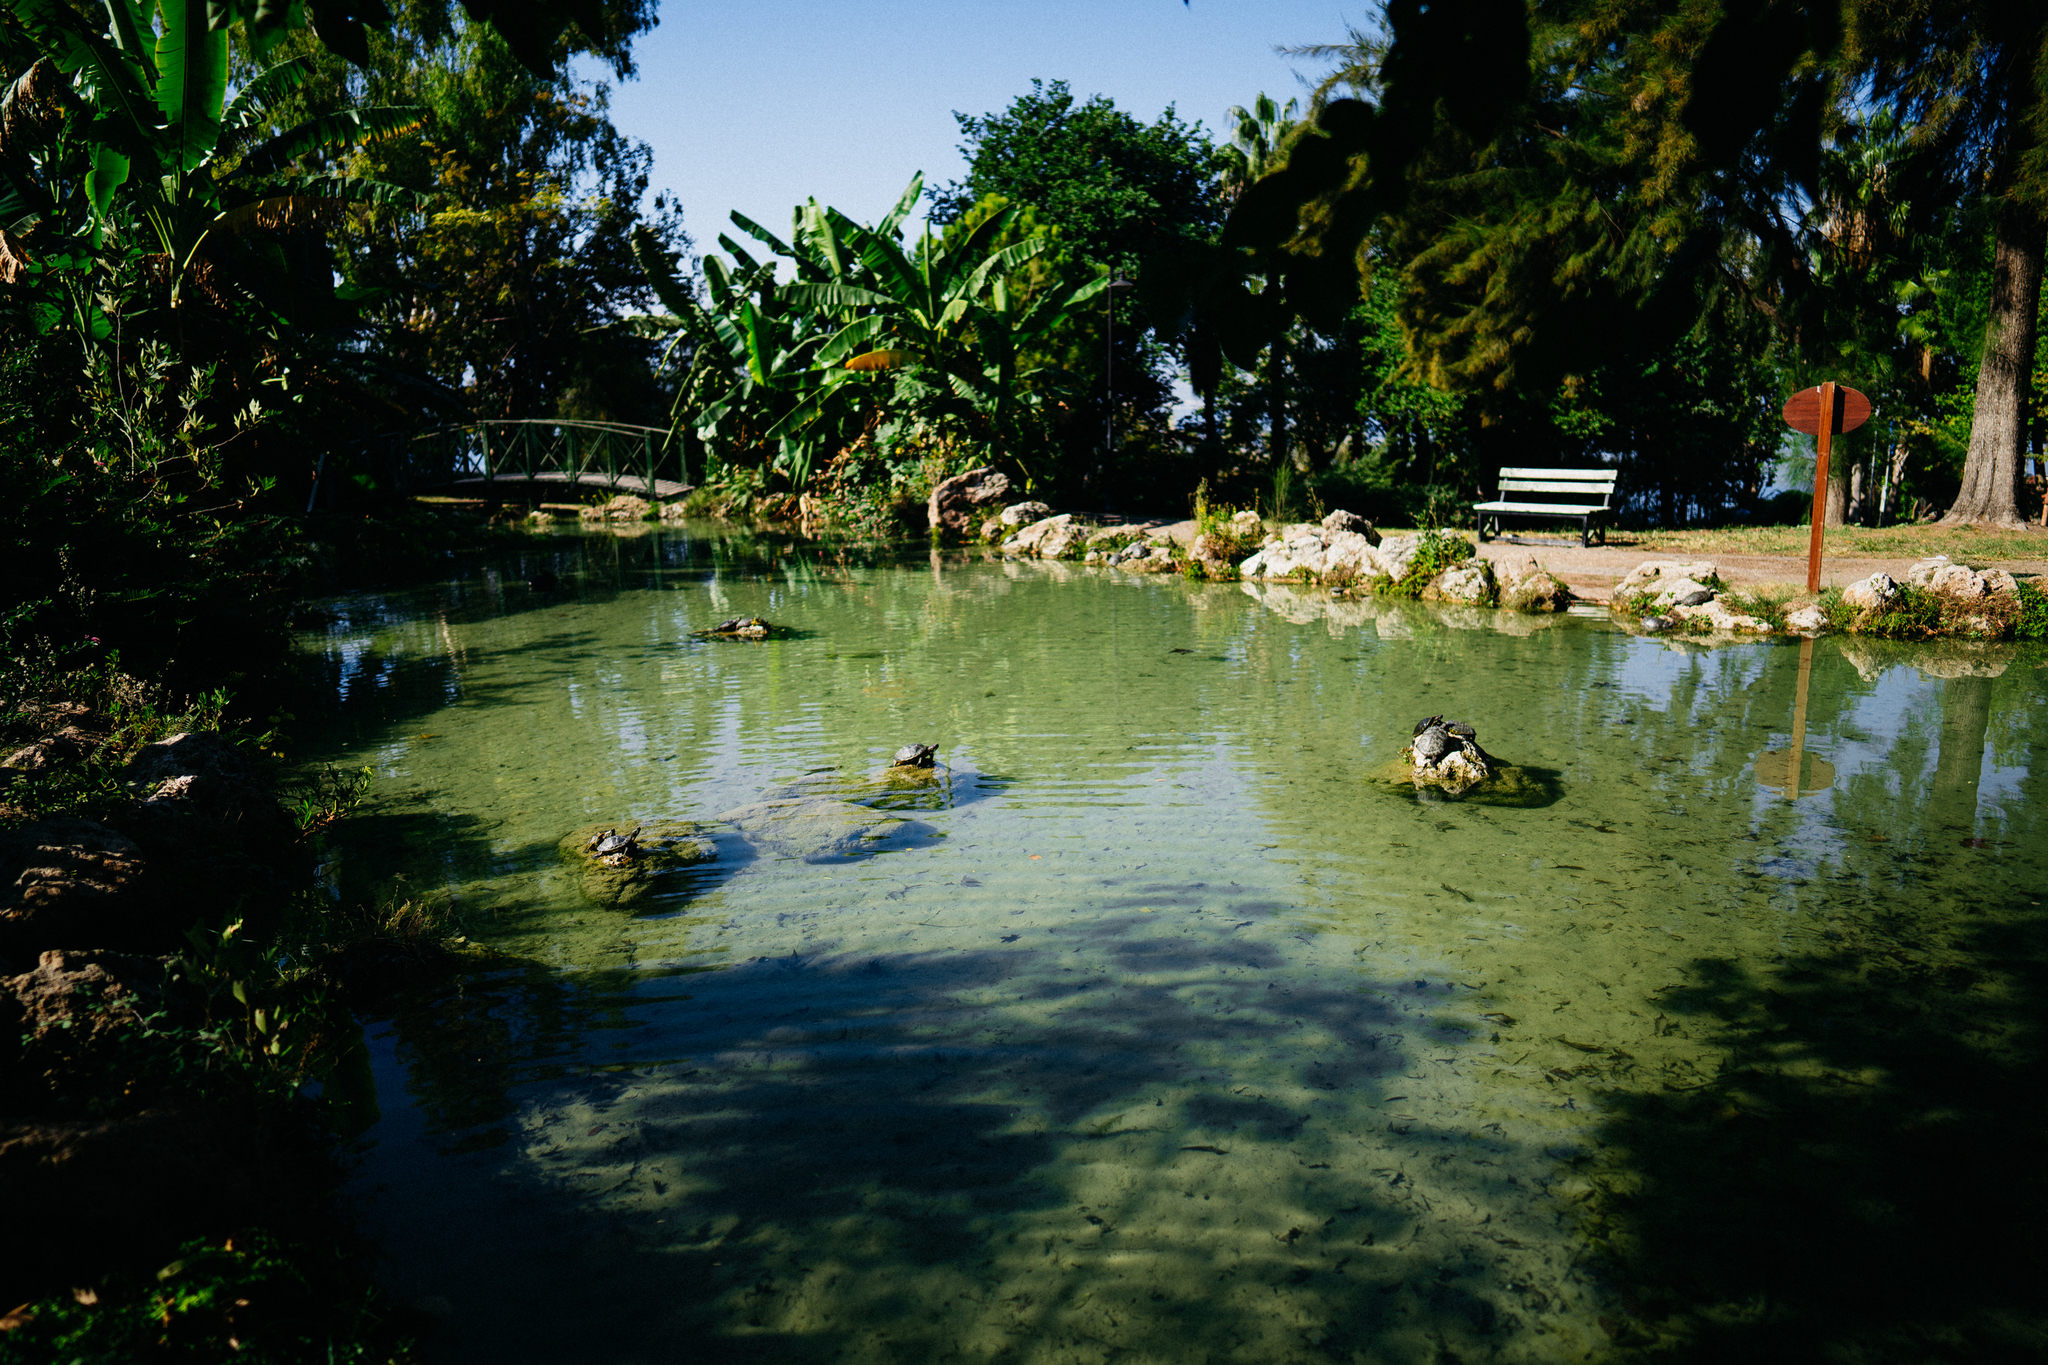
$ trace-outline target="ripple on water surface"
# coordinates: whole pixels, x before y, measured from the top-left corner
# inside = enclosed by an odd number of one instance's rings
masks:
[[[535,594],[513,566],[405,597],[346,599],[321,649],[337,695],[332,756],[373,763],[379,783],[338,875],[454,895],[509,965],[404,1005],[369,1029],[381,1104],[358,1183],[397,1291],[447,1314],[434,1351],[467,1360],[1574,1360],[1692,1342],[1886,1340],[1907,1308],[1743,1241],[1758,1198],[1876,1278],[1853,1208],[1878,1197],[1910,1224],[1912,1196],[1851,1188],[1906,1149],[1856,1150],[1871,1100],[1934,1107],[1954,1097],[1889,1053],[1886,1007],[1904,1001],[1978,1071],[2036,1067],[1997,1023],[2030,1003],[2032,948],[1985,967],[1983,933],[2032,944],[2039,894],[2040,658],[2010,655],[2002,677],[1928,677],[1910,657],[1811,649],[1802,742],[1832,765],[1833,785],[1795,800],[1758,783],[1755,759],[1789,744],[1802,653],[1795,645],[1679,650],[1576,619],[1490,623],[1417,607],[1319,605],[1308,596],[955,560],[827,569],[678,534],[551,541],[564,590]],[[633,915],[589,903],[555,846],[573,828],[717,817],[717,859],[665,877]],[[1430,713],[1468,719],[1541,793],[1514,806],[1422,799],[1368,777]],[[1802,1144],[1833,1142],[1844,1209],[1803,1205]],[[907,740],[935,742],[946,765],[925,785],[874,777]],[[717,620],[755,612],[797,630],[767,643],[688,639]],[[757,814],[774,801],[834,813],[799,830]],[[2033,1332],[2039,1313],[2013,1309],[2004,1331]],[[1756,1141],[1797,1105],[1799,1130]]]

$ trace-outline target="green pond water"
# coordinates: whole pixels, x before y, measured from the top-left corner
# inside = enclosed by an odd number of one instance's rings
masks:
[[[316,759],[373,765],[373,799],[325,871],[337,887],[453,897],[498,963],[366,1023],[378,1103],[350,1187],[393,1294],[441,1319],[428,1355],[445,1361],[1423,1361],[2040,1359],[2043,935],[2048,653],[1832,642],[1673,646],[1579,616],[1537,619],[953,555],[851,562],[698,531],[542,537],[530,553],[426,589],[345,597],[308,641],[333,702]],[[704,820],[718,857],[656,878],[628,910],[593,903],[557,843],[576,828]],[[1430,713],[1466,719],[1517,774],[1513,801],[1430,799],[1371,777]],[[928,784],[875,781],[896,747],[932,741],[944,762]],[[756,612],[792,630],[769,643],[692,640],[688,632]],[[1782,778],[1803,692],[1801,787],[1791,799]]]

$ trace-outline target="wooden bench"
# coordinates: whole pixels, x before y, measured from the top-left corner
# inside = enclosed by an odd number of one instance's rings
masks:
[[[1617,471],[1609,469],[1504,468],[1499,469],[1497,500],[1473,504],[1479,516],[1478,540],[1485,543],[1490,533],[1499,537],[1501,517],[1554,522],[1577,520],[1580,524],[1582,546],[1593,545],[1595,537],[1604,545]],[[1508,495],[1571,494],[1570,501],[1511,501]]]

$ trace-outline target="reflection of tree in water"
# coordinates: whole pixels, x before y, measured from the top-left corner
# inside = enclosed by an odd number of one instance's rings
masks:
[[[407,1089],[433,1131],[454,1136],[453,1152],[502,1144],[510,1134],[499,1124],[519,1107],[512,1093],[517,1087],[554,1080],[588,1065],[579,1059],[582,1042],[596,1029],[626,1027],[633,973],[584,974],[572,980],[540,964],[527,962],[465,977],[446,990],[400,998],[388,1020],[398,1034],[398,1053],[407,1071]]]
[[[1963,846],[1977,818],[1978,778],[1997,692],[1992,679],[1964,678],[1942,682],[1938,724],[1903,726],[1888,766],[1899,782],[1866,772],[1848,791],[1857,825],[1909,837],[1848,837],[1825,877],[1830,946],[1793,954],[1768,966],[1705,958],[1657,1007],[1704,1025],[1722,1056],[1719,1072],[1681,1089],[1612,1095],[1606,1136],[1614,1145],[1589,1213],[1589,1228],[1610,1253],[1630,1316],[1607,1324],[1626,1353],[1694,1360],[1966,1361],[2040,1359],[2048,1328],[2039,1281],[2043,1173],[2038,1150],[2048,1078],[2040,1021],[2048,1004],[2048,920],[2042,911],[2042,777],[2030,773],[1996,848]]]

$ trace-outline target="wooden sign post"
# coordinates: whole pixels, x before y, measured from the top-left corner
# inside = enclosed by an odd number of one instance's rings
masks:
[[[1869,419],[1873,410],[1867,398],[1857,390],[1828,381],[1816,387],[1799,391],[1789,398],[1783,408],[1783,418],[1792,429],[1818,437],[1807,585],[1808,593],[1818,593],[1832,436],[1855,429]]]

